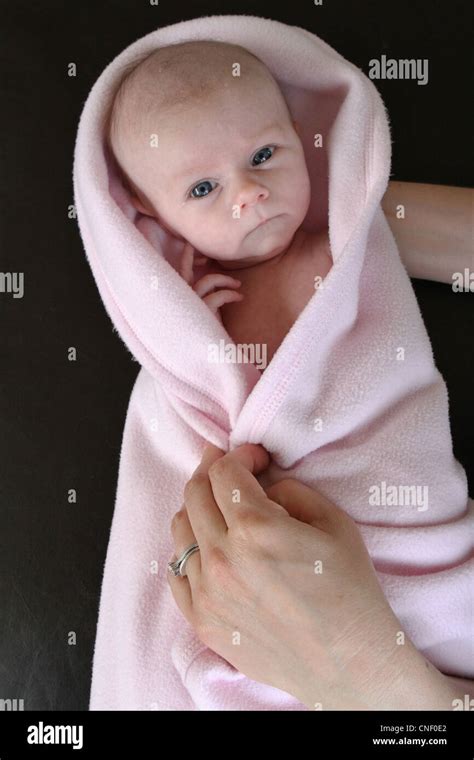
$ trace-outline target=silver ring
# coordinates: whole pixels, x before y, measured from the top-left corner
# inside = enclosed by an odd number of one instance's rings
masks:
[[[200,551],[198,543],[194,543],[189,546],[177,560],[168,563],[168,570],[175,576],[186,576],[185,565],[188,559],[195,551]]]

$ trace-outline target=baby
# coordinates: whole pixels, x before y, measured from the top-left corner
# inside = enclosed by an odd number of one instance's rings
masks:
[[[132,203],[142,213],[154,218],[184,244],[180,273],[221,321],[235,343],[266,345],[268,362],[315,290],[315,277],[322,280],[332,266],[327,229],[317,234],[306,231],[301,226],[309,208],[311,188],[301,140],[280,88],[265,64],[241,46],[214,41],[193,41],[160,48],[139,63],[123,77],[108,115],[107,139],[132,195]],[[194,283],[194,265],[207,263],[212,271]]]

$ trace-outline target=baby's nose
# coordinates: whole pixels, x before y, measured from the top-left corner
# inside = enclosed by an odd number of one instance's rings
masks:
[[[269,190],[257,182],[253,181],[247,181],[242,183],[237,193],[236,203],[240,206],[240,208],[250,207],[267,199],[269,195]]]

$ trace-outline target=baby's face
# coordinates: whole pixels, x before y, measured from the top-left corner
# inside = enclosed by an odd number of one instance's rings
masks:
[[[167,113],[159,122],[158,147],[151,147],[149,139],[136,147],[132,174],[139,178],[137,184],[153,207],[153,215],[176,236],[190,242],[199,252],[230,266],[252,265],[276,256],[287,248],[306,215],[310,200],[310,183],[301,142],[289,115],[275,94],[261,91],[261,87],[240,95],[238,99],[226,95],[175,114]]]

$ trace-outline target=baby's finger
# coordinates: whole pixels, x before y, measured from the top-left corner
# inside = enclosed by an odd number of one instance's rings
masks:
[[[227,286],[236,288],[241,286],[241,282],[233,277],[221,274],[210,274],[206,275],[196,282],[193,288],[201,298],[211,292],[214,288]]]
[[[194,248],[188,241],[184,246],[181,258],[180,269],[180,274],[187,283],[191,285],[193,278],[194,250]]]
[[[203,300],[215,314],[219,308],[225,304],[231,302],[243,300],[243,295],[234,291],[226,290],[221,290],[204,297]]]

